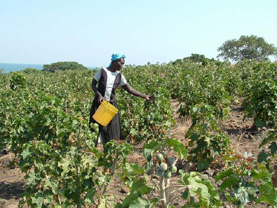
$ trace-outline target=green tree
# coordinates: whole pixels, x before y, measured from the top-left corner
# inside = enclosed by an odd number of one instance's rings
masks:
[[[178,59],[173,62],[174,65],[179,64],[181,64],[187,61],[188,60],[194,62],[198,64],[206,65],[210,62],[212,61],[213,62],[221,62],[219,61],[218,61],[212,58],[213,59],[206,58],[205,55],[199,54],[193,54],[192,52],[191,56],[186,57],[182,59]]]
[[[229,59],[236,61],[240,61],[244,59],[255,60],[257,61],[262,60],[269,57],[269,56],[273,56],[277,57],[277,48],[272,44],[267,43],[264,39],[264,38],[252,35],[250,36],[242,36],[237,40],[235,39],[231,40],[227,40],[222,46],[217,49],[220,53],[217,57],[221,57],[226,60]]]
[[[43,65],[43,71],[51,71],[53,72],[59,70],[63,70],[61,71],[68,70],[82,70],[87,69],[86,67],[76,62],[55,62],[57,63],[53,63],[49,65]]]
[[[191,54],[191,56],[187,57],[186,57],[182,60],[190,60],[197,63],[202,63],[206,61],[207,59],[204,55],[196,54]]]

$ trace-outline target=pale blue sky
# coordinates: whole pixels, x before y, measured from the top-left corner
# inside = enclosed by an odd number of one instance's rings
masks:
[[[116,1],[112,0],[45,0],[41,1],[35,0],[0,0],[0,63],[14,63],[47,64],[59,61],[76,61],[87,66],[103,66],[108,65],[112,53],[121,52],[127,56],[125,63],[139,65],[149,63],[163,63],[189,56],[193,53],[203,54],[209,58],[215,58],[218,54],[217,48],[221,46],[226,40],[237,39],[242,35],[256,35],[264,38],[269,43],[274,44],[277,48],[277,0],[120,0]]]

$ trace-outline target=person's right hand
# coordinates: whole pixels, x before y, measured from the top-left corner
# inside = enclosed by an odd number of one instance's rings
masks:
[[[150,95],[146,95],[145,98],[146,100],[151,101],[149,100],[154,100],[156,98],[154,96]]]
[[[104,97],[100,94],[98,96],[98,103],[102,103],[104,101]]]

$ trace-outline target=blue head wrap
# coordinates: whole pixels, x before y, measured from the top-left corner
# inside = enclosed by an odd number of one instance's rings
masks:
[[[109,66],[110,68],[112,66],[112,62],[115,60],[122,58],[125,59],[126,57],[126,56],[120,53],[116,53],[118,54],[112,54],[111,62]]]

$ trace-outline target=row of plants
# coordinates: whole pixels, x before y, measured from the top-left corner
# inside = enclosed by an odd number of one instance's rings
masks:
[[[121,115],[123,139],[144,142],[143,153],[146,165],[142,167],[135,163],[127,163],[126,159],[133,150],[129,143],[109,143],[108,151],[103,153],[94,147],[94,141],[97,136],[88,130],[88,119],[90,106],[94,95],[91,89],[91,80],[95,72],[89,70],[48,73],[39,71],[10,73],[0,76],[1,93],[0,128],[1,146],[9,146],[19,159],[18,163],[21,169],[26,175],[26,190],[21,205],[25,203],[32,207],[79,207],[93,204],[99,207],[152,207],[160,205],[164,207],[174,207],[174,191],[184,200],[183,207],[220,207],[227,203],[242,206],[248,203],[259,203],[264,202],[273,206],[277,206],[276,182],[276,125],[274,126],[276,115],[276,64],[264,63],[241,63],[234,67],[227,63],[208,62],[200,65],[189,61],[175,63],[140,66],[127,66],[123,72],[131,86],[145,93],[154,95],[156,100],[149,102],[131,96],[120,89],[117,96]],[[229,138],[220,129],[219,120],[227,117],[231,103],[236,101],[236,96],[245,96],[246,104],[260,106],[256,109],[245,106],[246,112],[252,111],[256,114],[246,113],[255,119],[255,124],[265,125],[272,128],[260,146],[264,148],[257,159],[248,155],[240,156],[231,151]],[[175,139],[170,133],[174,123],[170,102],[172,96],[181,102],[180,115],[190,119],[192,124],[185,138],[188,142],[188,146]],[[131,191],[123,201],[113,204],[107,193],[109,186],[118,175]],[[222,170],[212,182],[199,172],[216,163]],[[190,172],[176,169],[179,161],[189,164],[196,164],[198,171]],[[170,180],[172,176],[180,178],[177,185]],[[262,95],[263,104],[260,104],[258,95]],[[158,182],[152,179],[154,175],[158,175]],[[250,94],[253,90],[260,92]],[[264,82],[268,82],[265,88]]]

